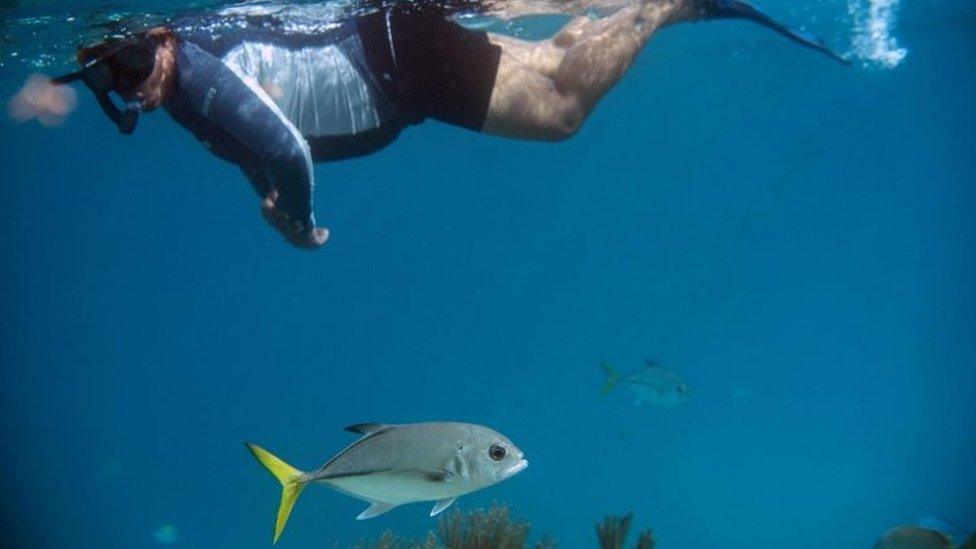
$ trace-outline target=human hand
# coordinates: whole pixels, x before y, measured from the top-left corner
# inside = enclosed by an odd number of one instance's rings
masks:
[[[287,213],[277,208],[278,190],[272,189],[262,201],[261,208],[262,214],[266,221],[281,234],[294,246],[306,249],[316,249],[325,243],[329,235],[328,229],[320,227],[314,227],[309,229],[303,221],[294,219]]]
[[[8,101],[7,108],[9,116],[19,122],[25,122],[36,117],[43,126],[50,127],[60,125],[66,117],[77,106],[77,96],[75,90],[69,86],[52,84],[50,79],[44,75],[34,74],[27,79],[21,89]]]

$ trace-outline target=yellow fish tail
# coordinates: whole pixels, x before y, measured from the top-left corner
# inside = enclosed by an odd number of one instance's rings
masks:
[[[608,364],[604,361],[601,361],[600,366],[601,370],[606,374],[607,378],[601,390],[601,395],[605,395],[609,393],[620,379],[619,374]]]
[[[296,500],[307,483],[303,478],[304,473],[290,465],[261,447],[251,443],[244,443],[247,448],[264,468],[268,470],[279,482],[282,486],[282,492],[274,530],[273,543],[277,542],[285,526]]]

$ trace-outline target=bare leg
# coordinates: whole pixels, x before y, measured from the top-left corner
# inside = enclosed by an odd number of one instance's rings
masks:
[[[744,0],[624,0],[631,2],[611,15],[598,19],[577,17],[564,26],[551,40],[531,42],[489,33],[489,40],[503,49],[483,132],[524,139],[555,140],[566,139],[575,133],[596,104],[624,74],[640,50],[658,28],[672,23],[713,19],[739,19],[753,22],[846,65],[849,61],[831,50],[822,40],[807,32],[789,27],[771,18]],[[570,7],[580,5],[609,5],[620,0],[541,0],[559,2]]]
[[[486,120],[482,130],[487,133],[524,139],[551,140],[566,139],[575,133],[595,105],[624,74],[639,51],[658,28],[681,15],[685,0],[640,0],[602,19],[574,18],[549,40],[530,42],[501,35],[489,34],[491,42],[502,47],[502,54]]]
[[[591,12],[607,14],[631,3],[634,0],[483,0],[481,5],[487,14],[503,19],[512,19],[525,16],[548,14],[571,15],[581,15]]]

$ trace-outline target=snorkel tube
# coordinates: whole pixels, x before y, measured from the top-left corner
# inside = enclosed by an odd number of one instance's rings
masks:
[[[145,48],[135,42],[135,37],[121,41],[97,57],[86,62],[81,70],[53,78],[50,82],[55,85],[66,85],[81,80],[94,94],[99,105],[105,114],[117,127],[121,134],[128,135],[133,134],[141,109],[140,101],[130,101],[120,110],[108,94],[112,91],[118,92],[118,87],[124,82],[118,82],[109,64],[110,60],[115,60],[123,66],[135,72],[152,72],[152,57],[150,53],[147,60]]]
[[[111,89],[111,73],[107,66],[99,65],[100,61],[96,61],[81,70],[54,78],[51,83],[57,85],[64,85],[81,80],[92,90],[100,107],[106,115],[117,127],[121,134],[128,135],[133,133],[139,116],[140,110],[137,102],[127,104],[124,110],[120,110],[114,103],[108,94]],[[107,75],[107,86],[105,77],[100,75]]]

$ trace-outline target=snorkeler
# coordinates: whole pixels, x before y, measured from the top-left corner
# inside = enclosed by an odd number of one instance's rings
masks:
[[[12,102],[35,114],[57,116],[65,106],[51,87],[82,80],[92,91],[102,109],[124,135],[133,132],[140,113],[162,107],[217,156],[238,165],[257,191],[265,219],[293,245],[308,249],[320,247],[328,237],[328,230],[316,226],[313,213],[313,162],[347,158],[375,152],[393,141],[403,128],[430,118],[488,134],[522,139],[556,141],[572,137],[598,102],[623,75],[655,30],[675,23],[727,18],[748,19],[845,63],[814,36],[781,25],[747,3],[737,0],[634,0],[616,5],[614,13],[602,18],[574,17],[550,39],[533,42],[467,28],[450,19],[463,10],[514,14],[504,0],[431,2],[399,2],[316,29],[290,24],[288,12],[256,14],[234,10],[183,17],[167,25],[80,49],[77,58],[83,69],[51,80],[46,91],[35,83],[24,88]],[[125,101],[121,109],[112,101],[111,91]]]

